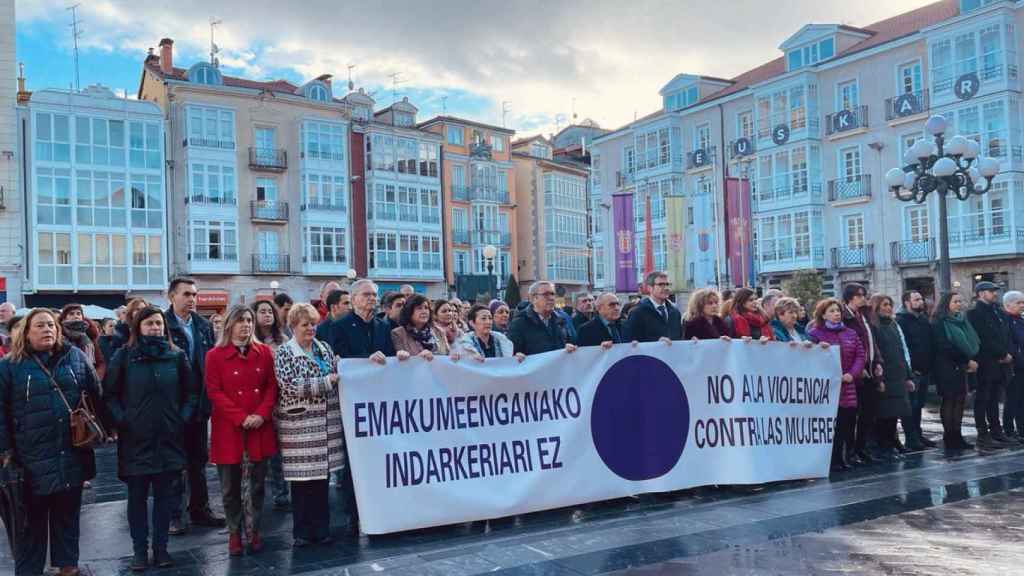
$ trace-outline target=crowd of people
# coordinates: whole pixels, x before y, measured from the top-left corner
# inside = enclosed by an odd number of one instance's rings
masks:
[[[96,473],[93,448],[76,444],[69,424],[72,407],[92,409],[117,447],[117,475],[128,487],[127,519],[134,550],[132,570],[175,565],[168,549],[169,537],[196,527],[227,527],[230,556],[262,551],[261,520],[268,480],[274,510],[292,512],[294,547],[321,545],[331,541],[329,491],[332,481],[340,493],[348,533],[359,534],[359,515],[344,439],[337,358],[365,358],[383,365],[387,358],[483,362],[491,358],[515,358],[555,351],[571,354],[580,346],[610,348],[616,344],[715,339],[839,348],[842,374],[831,466],[834,472],[938,445],[922,432],[921,415],[932,385],[940,397],[944,447],[949,451],[973,448],[960,432],[964,411],[972,390],[978,448],[994,449],[1024,442],[1024,293],[1012,291],[1001,296],[995,283],[978,282],[971,305],[961,293],[943,293],[931,307],[918,291],[905,292],[898,302],[884,294],[871,295],[861,284],[846,284],[838,297],[803,303],[774,288],[761,294],[747,287],[724,292],[705,287],[690,294],[685,311],[675,303],[668,275],[657,271],[644,278],[644,294],[623,303],[615,293],[577,294],[571,306],[557,307],[555,284],[539,281],[528,287],[528,299],[512,307],[498,299],[483,303],[429,298],[407,286],[381,296],[372,280],[356,280],[345,290],[336,282],[326,282],[313,302],[296,302],[286,294],[235,307],[208,319],[196,311],[197,283],[190,278],[175,278],[168,287],[166,310],[136,298],[117,311],[117,319],[88,319],[81,304],[69,304],[58,311],[37,307],[20,318],[9,303],[0,306],[0,461],[21,466],[29,479],[27,528],[15,554],[17,574],[41,574],[47,560],[65,576],[77,574],[79,522],[83,491]],[[208,463],[216,466],[225,518],[211,509],[206,472]]]

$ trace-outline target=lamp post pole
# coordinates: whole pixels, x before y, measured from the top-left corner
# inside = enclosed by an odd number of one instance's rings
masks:
[[[932,192],[938,193],[939,219],[939,282],[941,292],[950,292],[953,285],[951,275],[947,195],[951,193],[959,200],[966,201],[973,195],[983,195],[990,190],[993,178],[999,173],[999,161],[993,158],[979,156],[980,143],[959,135],[953,136],[947,143],[944,137],[947,121],[941,116],[935,115],[928,119],[925,130],[933,136],[934,142],[921,138],[903,156],[904,168],[892,168],[886,174],[886,183],[898,199],[905,202],[924,203]]]
[[[497,298],[497,280],[493,273],[494,265],[494,259],[497,255],[497,248],[493,245],[489,244],[483,248],[483,254],[486,261],[487,272],[490,285],[491,298],[493,299]]]

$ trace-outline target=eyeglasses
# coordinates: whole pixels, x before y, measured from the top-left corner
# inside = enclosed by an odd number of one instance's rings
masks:
[[[553,297],[556,295],[555,292],[539,292],[535,295],[542,297]]]
[[[611,302],[607,304],[612,307],[617,307],[615,308],[621,307],[621,303],[619,302]]]
[[[668,282],[656,282],[653,286],[660,287],[670,287],[672,283]]]

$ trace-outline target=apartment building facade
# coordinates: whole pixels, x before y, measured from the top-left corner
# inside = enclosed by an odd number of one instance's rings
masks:
[[[517,274],[520,265],[515,236],[517,228],[517,193],[511,154],[511,141],[515,134],[512,130],[449,116],[439,116],[419,124],[417,128],[440,135],[442,139],[442,178],[444,198],[444,245],[449,248],[445,255],[445,278],[450,290],[454,290],[457,276],[488,274],[488,264],[484,248],[494,245],[497,254],[491,263],[499,290],[505,286],[511,274]]]
[[[16,100],[17,93],[24,90],[16,86],[15,17],[15,0],[0,0],[0,302],[12,301],[17,305],[21,305],[21,279],[23,275],[22,263],[25,252],[24,231],[24,200],[19,194],[17,141]]]
[[[433,297],[443,297],[449,294],[444,272],[445,240],[442,227],[441,152],[441,134],[416,128],[417,108],[406,98],[374,113],[374,100],[364,91],[356,91],[343,98],[351,108],[354,164],[364,165],[364,169],[354,176],[364,181],[365,201],[354,201],[362,207],[353,211],[356,249],[365,251],[365,261],[355,265],[357,271],[377,282],[382,291],[396,290],[407,282],[418,292]]]
[[[195,62],[187,69],[173,67],[173,41],[163,38],[158,55],[152,54],[145,59],[138,97],[160,105],[167,125],[168,185],[173,226],[170,231],[171,275],[187,274],[200,280],[200,306],[222,307],[226,302],[248,302],[282,290],[303,301],[316,296],[324,279],[344,277],[353,264],[350,181],[350,135],[348,105],[334,97],[330,75],[322,75],[298,87],[284,80],[257,82],[223,75],[215,63]]]
[[[91,86],[81,91],[44,90],[22,95],[16,126],[19,134],[18,151],[22,166],[20,198],[25,199],[25,237],[20,285],[23,305],[58,307],[72,301],[114,308],[135,295],[159,302],[166,288],[168,264],[168,209],[163,148],[163,124],[161,110],[152,103],[119,98],[103,86]]]
[[[954,280],[966,288],[983,279],[1014,287],[1024,286],[1024,270],[1018,260],[1024,249],[1024,195],[1020,173],[1023,156],[1018,58],[1023,7],[1015,1],[945,0],[861,28],[824,24],[806,25],[780,45],[780,57],[731,79],[679,76],[663,89],[664,109],[596,140],[593,153],[601,157],[594,174],[608,195],[635,193],[638,179],[650,176],[648,145],[652,129],[668,129],[667,138],[657,137],[659,171],[685,165],[683,187],[688,213],[685,219],[687,270],[694,266],[693,286],[708,284],[777,286],[797,270],[814,269],[822,273],[828,290],[838,290],[845,282],[858,281],[892,294],[912,288],[934,294],[938,240],[937,199],[919,205],[900,202],[884,185],[884,172],[904,164],[904,152],[924,134],[923,125],[930,115],[941,114],[949,121],[948,137],[957,132],[980,141],[982,154],[1000,160],[1001,171],[988,194],[950,203],[949,222]],[[720,269],[693,261],[708,244]],[[704,156],[711,166],[694,179],[695,158]],[[667,139],[669,168],[662,168],[662,150]],[[642,139],[646,159],[638,161]],[[685,156],[675,157],[677,140]]]
[[[540,279],[554,282],[560,296],[570,296],[575,293],[588,290],[591,280],[589,235],[588,230],[588,188],[589,170],[585,164],[562,158],[553,159],[554,145],[540,135],[511,144],[517,193],[517,232],[516,241],[519,257],[519,281],[525,286]]]

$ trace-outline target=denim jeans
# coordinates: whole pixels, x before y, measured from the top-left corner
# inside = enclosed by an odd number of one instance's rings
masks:
[[[148,505],[150,486],[153,494],[152,517],[153,530],[152,539],[152,549],[157,550],[167,549],[168,533],[171,517],[171,511],[174,500],[173,486],[181,471],[160,474],[132,476],[125,479],[128,490],[128,522],[134,550],[145,553],[149,543],[149,516]]]

